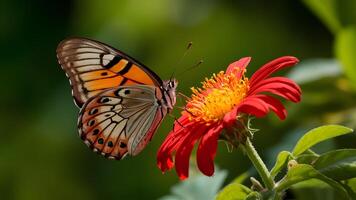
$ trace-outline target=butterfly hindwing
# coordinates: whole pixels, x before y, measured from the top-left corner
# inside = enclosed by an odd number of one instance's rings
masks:
[[[93,40],[82,38],[72,38],[63,41],[58,45],[57,52],[57,57],[59,62],[69,79],[72,87],[72,92],[76,105],[80,107],[90,98],[109,88],[113,88],[123,85],[134,85],[139,84],[159,86],[162,84],[161,79],[153,72],[142,64],[122,52],[102,43]]]
[[[139,153],[146,145],[161,122],[166,112],[157,102],[156,93],[158,88],[154,86],[138,85],[132,86],[121,86],[117,88],[106,90],[98,95],[90,98],[81,110],[78,125],[79,133],[84,142],[94,150],[109,158],[121,159],[125,154],[135,155]]]

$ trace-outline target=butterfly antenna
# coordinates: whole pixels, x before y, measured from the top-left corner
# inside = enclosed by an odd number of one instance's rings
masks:
[[[179,65],[187,54],[192,47],[193,43],[194,42],[189,42],[187,45],[186,49],[182,56],[181,57],[178,61],[174,68],[174,70],[170,78],[171,81],[172,79],[173,78],[175,73],[177,69],[177,65],[178,67]]]
[[[177,75],[177,77],[183,75],[183,74],[192,70],[196,68],[202,64],[203,62],[202,58],[201,60],[198,61],[200,62],[198,62],[192,66],[188,68],[182,72]]]

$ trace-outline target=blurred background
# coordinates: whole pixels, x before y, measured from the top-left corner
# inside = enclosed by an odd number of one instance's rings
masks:
[[[203,64],[179,77],[179,91],[189,96],[191,86],[200,86],[200,81],[225,68],[230,63],[244,56],[252,56],[253,60],[248,69],[248,74],[252,74],[257,68],[268,61],[289,54],[297,57],[302,61],[297,67],[282,72],[302,85],[303,101],[297,105],[286,103],[289,115],[286,121],[280,121],[271,113],[267,118],[254,120],[253,127],[261,130],[254,137],[256,147],[270,167],[274,162],[277,152],[281,150],[291,150],[296,140],[307,130],[320,125],[334,123],[356,128],[356,55],[356,2],[331,0],[321,3],[317,0],[293,1],[277,0],[273,1],[203,0],[156,0],[88,1],[52,0],[15,1],[1,0],[0,5],[0,33],[1,79],[0,152],[0,189],[1,199],[157,199],[185,199],[181,197],[168,196],[180,181],[173,170],[163,175],[156,165],[156,152],[172,126],[173,119],[167,117],[152,141],[140,155],[120,161],[108,160],[90,151],[77,135],[76,125],[78,110],[73,103],[68,80],[57,62],[55,50],[60,41],[71,36],[81,36],[98,40],[120,49],[148,66],[165,80],[175,71],[182,72],[203,59]],[[250,161],[238,150],[229,153],[222,142],[215,161],[223,175],[218,174],[209,180],[219,179],[219,184],[226,184],[245,171],[251,171]],[[315,151],[321,152],[334,148],[355,147],[355,135],[351,134],[317,146]],[[289,198],[300,198],[307,190],[310,197],[331,194],[330,188],[322,187],[314,190],[297,188],[288,192]],[[178,63],[189,41],[193,43],[193,47],[182,61]],[[194,162],[193,158],[191,174],[194,179]],[[179,108],[174,115],[179,116]]]

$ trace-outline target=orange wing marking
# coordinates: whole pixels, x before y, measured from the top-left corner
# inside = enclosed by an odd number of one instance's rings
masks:
[[[112,71],[116,73],[119,73],[124,70],[128,63],[129,63],[128,60],[124,59],[121,59],[119,62],[109,69]]]
[[[154,83],[151,77],[144,71],[136,65],[132,65],[130,68],[123,76],[128,79],[133,81],[138,82],[142,84],[150,85],[154,85]]]

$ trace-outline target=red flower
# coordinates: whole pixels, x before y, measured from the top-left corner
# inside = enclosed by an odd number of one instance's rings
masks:
[[[289,79],[284,77],[270,77],[271,74],[284,68],[295,65],[298,61],[296,57],[287,56],[276,59],[264,65],[248,79],[244,75],[247,66],[251,58],[247,57],[241,59],[229,65],[225,73],[222,71],[210,79],[206,79],[201,89],[192,88],[193,93],[192,97],[188,100],[185,109],[172,130],[167,137],[158,151],[157,160],[158,167],[164,172],[176,166],[176,171],[181,180],[188,177],[189,163],[189,158],[195,143],[199,141],[199,145],[197,151],[197,163],[198,167],[202,173],[208,176],[212,176],[214,172],[214,159],[217,148],[217,143],[219,136],[223,129],[230,130],[236,126],[236,122],[244,113],[258,117],[264,117],[271,109],[282,120],[286,118],[287,113],[282,103],[278,99],[268,94],[273,94],[293,102],[299,102],[301,97],[301,89],[296,83]],[[172,154],[175,152],[175,162],[173,162]]]

